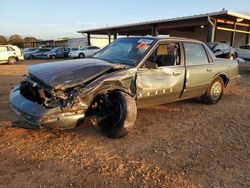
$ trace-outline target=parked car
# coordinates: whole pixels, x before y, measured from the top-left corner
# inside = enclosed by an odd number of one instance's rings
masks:
[[[29,52],[25,53],[24,56],[25,59],[36,59],[43,58],[45,53],[49,52],[51,49],[39,48],[39,49]]]
[[[95,46],[86,46],[88,47],[84,47],[78,50],[70,52],[69,54],[69,58],[82,58],[91,57],[100,50],[100,48]]]
[[[130,38],[122,38],[115,41],[100,51],[92,58],[88,58],[79,60],[61,61],[50,63],[46,63],[29,66],[29,76],[12,90],[9,98],[12,109],[29,123],[31,127],[63,129],[70,129],[75,127],[81,123],[87,116],[95,123],[99,125],[103,133],[109,137],[121,137],[126,135],[128,131],[135,123],[138,108],[198,97],[205,103],[210,104],[215,104],[219,102],[223,95],[225,87],[233,80],[238,77],[238,63],[234,60],[216,58],[206,45],[200,41],[180,38],[136,37]]]
[[[61,47],[57,47],[53,49],[44,55],[48,56],[46,57],[50,59],[63,58],[67,58],[70,52],[72,52],[78,50],[77,48],[67,48]]]
[[[244,45],[242,46],[241,46],[238,48],[236,50],[237,53],[239,58],[246,59],[250,59],[250,45]]]
[[[233,60],[233,59],[237,58],[237,54],[234,48],[232,48],[229,44],[223,43],[218,43],[214,42],[216,43],[207,43],[207,45],[212,51],[216,57],[225,58]]]
[[[13,64],[17,63],[17,62],[22,60],[24,59],[23,55],[21,51],[17,46],[13,45],[0,45],[0,64],[6,63]]]
[[[31,52],[37,50],[39,48],[24,48],[22,51],[23,54]]]

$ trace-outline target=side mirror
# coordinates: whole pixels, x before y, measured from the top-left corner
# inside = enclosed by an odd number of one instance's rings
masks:
[[[145,63],[145,67],[149,69],[157,69],[158,67],[159,66],[155,63],[150,61],[146,61]]]

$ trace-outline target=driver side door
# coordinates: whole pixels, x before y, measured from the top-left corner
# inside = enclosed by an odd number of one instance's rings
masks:
[[[180,47],[179,43],[173,42],[170,43],[160,44],[156,49],[144,63],[143,66],[138,69],[136,79],[137,106],[141,107],[153,105],[162,104],[178,100],[182,92],[184,84],[185,72],[185,67],[181,61],[180,55]],[[155,64],[154,68],[147,65],[149,64]]]

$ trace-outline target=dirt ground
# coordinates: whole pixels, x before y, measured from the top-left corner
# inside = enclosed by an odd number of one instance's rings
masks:
[[[38,60],[26,61],[19,65],[0,65],[0,72],[0,187],[136,187],[250,187],[250,70],[250,63],[241,64],[241,71],[242,76],[238,83],[227,88],[224,98],[219,104],[210,106],[203,104],[196,100],[189,100],[138,110],[138,115],[135,127],[126,138],[118,139],[110,139],[103,136],[98,128],[94,127],[87,121],[76,129],[68,131],[57,131],[33,130],[15,127],[24,123],[9,108],[8,96],[11,88],[21,80],[27,71],[27,65],[42,62]]]

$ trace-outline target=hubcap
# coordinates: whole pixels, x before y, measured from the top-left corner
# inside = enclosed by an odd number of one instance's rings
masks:
[[[220,96],[222,92],[222,86],[220,82],[216,82],[212,85],[211,90],[211,96],[213,100],[217,100]]]

